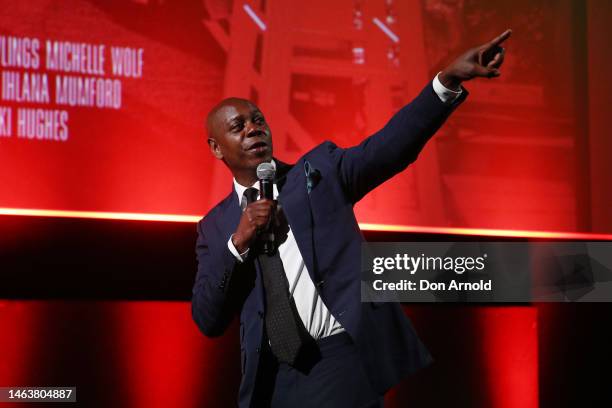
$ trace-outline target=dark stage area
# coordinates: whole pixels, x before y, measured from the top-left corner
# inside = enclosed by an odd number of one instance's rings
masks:
[[[236,321],[222,338],[209,339],[201,335],[191,319],[190,299],[196,264],[194,255],[195,225],[191,223],[128,221],[66,218],[3,216],[0,220],[0,255],[2,271],[0,282],[0,322],[4,334],[1,338],[0,378],[3,384],[77,386],[78,406],[96,407],[207,406],[233,406],[240,380],[238,329]],[[612,355],[609,349],[612,339],[606,327],[612,308],[608,303],[543,303],[522,305],[407,304],[403,307],[434,357],[434,364],[402,382],[387,395],[387,407],[455,406],[460,407],[520,406],[537,399],[540,407],[607,406],[612,400],[607,386]],[[365,231],[368,241],[414,241],[503,240],[498,237],[398,233]]]

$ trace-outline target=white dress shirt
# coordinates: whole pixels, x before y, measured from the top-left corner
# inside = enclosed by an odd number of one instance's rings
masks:
[[[278,250],[289,285],[289,291],[294,300],[299,315],[306,329],[315,340],[343,332],[344,330],[340,323],[336,320],[322,300],[308,272],[292,231],[290,225],[287,239],[279,246]],[[450,103],[460,96],[462,91],[453,91],[443,86],[438,78],[439,73],[433,80],[433,89],[442,102]],[[246,189],[252,187],[259,190],[258,182],[249,187],[240,185],[234,178],[234,186],[240,203]],[[239,254],[230,237],[228,241],[228,248],[239,262],[243,262],[249,251]],[[274,184],[273,189],[274,199],[278,198],[278,185]]]

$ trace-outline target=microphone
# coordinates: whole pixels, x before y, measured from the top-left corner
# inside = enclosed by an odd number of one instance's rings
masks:
[[[273,182],[276,170],[272,164],[267,162],[265,162],[258,165],[256,172],[257,172],[257,178],[259,179],[260,193],[260,198],[273,200]]]
[[[273,200],[273,182],[276,170],[273,164],[268,162],[265,162],[258,165],[256,172],[259,180],[260,194],[260,199],[268,199]],[[274,234],[269,225],[267,229],[264,233],[263,239],[264,241],[264,252],[271,255],[275,250],[274,239]]]

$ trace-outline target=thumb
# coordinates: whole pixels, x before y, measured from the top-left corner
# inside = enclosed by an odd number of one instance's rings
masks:
[[[489,78],[496,77],[500,76],[500,71],[496,68],[488,68],[481,65],[475,65],[474,68],[474,75],[478,77],[485,77]]]

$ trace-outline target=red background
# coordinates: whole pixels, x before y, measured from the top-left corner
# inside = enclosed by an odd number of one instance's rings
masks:
[[[595,232],[612,232],[612,164],[608,157],[612,147],[608,126],[612,89],[608,76],[611,8],[607,1],[561,0],[557,1],[411,0],[387,2],[350,0],[305,2],[274,0],[245,2],[224,0],[34,0],[26,2],[0,1],[0,34],[144,48],[144,78],[123,80],[123,106],[120,111],[70,108],[70,138],[66,143],[0,138],[0,210],[9,208],[203,215],[230,190],[230,173],[207,151],[203,121],[209,108],[226,95],[254,98],[273,127],[276,156],[290,162],[326,138],[348,147],[378,129],[460,51],[488,40],[508,27],[514,29],[501,79],[469,82],[470,97],[428,145],[415,165],[371,194],[356,207],[360,223]],[[235,326],[220,340],[205,339],[191,320],[187,301],[194,274],[194,225],[58,219],[0,217],[0,367],[0,386],[76,385],[80,405],[106,407],[233,406],[239,384],[238,337]],[[387,398],[389,406],[527,407],[608,406],[596,400],[607,393],[610,339],[599,328],[610,317],[607,305],[571,305],[490,306],[430,305],[406,308],[418,331],[436,359],[436,364],[394,388]],[[399,38],[398,65],[386,56],[393,42],[371,21],[376,17],[385,22],[389,13],[397,19],[390,27]],[[248,3],[267,25],[263,32],[244,11]],[[458,238],[404,235],[393,239],[453,240]],[[365,49],[365,64],[354,63],[354,47]],[[357,8],[362,11],[363,30],[357,30],[353,22]]]
[[[289,162],[327,138],[349,147],[378,129],[459,52],[488,40],[508,27],[514,28],[502,77],[494,81],[480,80],[466,84],[471,96],[427,146],[416,164],[365,198],[356,208],[361,223],[430,226],[598,232],[612,232],[609,185],[612,172],[605,156],[611,147],[605,124],[610,99],[604,66],[610,57],[598,45],[606,31],[596,2],[584,2],[446,0],[378,1],[310,1],[307,5],[291,1],[255,1],[248,4],[266,25],[266,31],[259,28],[242,7],[247,3],[225,0],[137,1],[39,1],[1,2],[0,33],[8,35],[144,48],[144,78],[123,80],[123,107],[117,110],[78,107],[69,109],[70,138],[66,143],[0,138],[0,207],[90,211],[203,215],[230,190],[230,173],[207,151],[203,121],[208,108],[225,96],[234,95],[256,99],[272,126],[276,157]],[[394,58],[387,57],[394,44],[372,21],[380,18],[399,38]],[[364,48],[364,64],[357,64],[352,53],[355,47]],[[362,29],[355,28],[355,11],[360,10]]]

